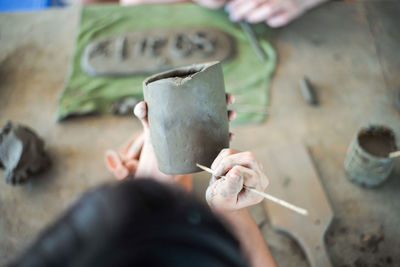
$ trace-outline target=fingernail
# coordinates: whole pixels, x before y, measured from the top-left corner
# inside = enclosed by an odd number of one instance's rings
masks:
[[[136,117],[139,117],[140,113],[139,115],[141,107],[140,107],[138,103],[135,107],[133,112]]]
[[[140,106],[136,111],[136,116],[140,119],[142,119],[145,115],[145,114],[146,111],[144,107]]]

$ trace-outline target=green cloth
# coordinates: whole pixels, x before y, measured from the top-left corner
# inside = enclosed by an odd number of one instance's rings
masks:
[[[268,56],[267,62],[262,62],[252,49],[246,36],[242,31],[239,25],[231,22],[226,14],[221,10],[212,10],[190,3],[183,4],[155,5],[145,5],[124,7],[117,5],[102,5],[88,6],[83,8],[73,56],[69,79],[58,103],[56,117],[58,121],[70,116],[91,113],[108,113],[113,102],[123,97],[130,96],[142,99],[142,82],[147,76],[136,76],[112,78],[108,77],[91,77],[84,73],[80,64],[82,52],[87,43],[93,40],[140,29],[169,27],[200,26],[210,26],[221,29],[232,35],[237,41],[237,55],[232,59],[223,63],[223,67],[226,91],[234,94],[236,98],[237,117],[234,123],[259,122],[264,121],[268,100],[268,88],[271,75],[275,67],[276,57],[274,49],[266,39],[270,29],[264,25],[258,25],[255,30],[260,38],[260,43]]]

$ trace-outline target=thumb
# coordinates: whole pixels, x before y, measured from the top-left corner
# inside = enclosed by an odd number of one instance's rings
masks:
[[[239,193],[242,189],[243,185],[243,176],[238,172],[232,169],[230,173],[225,176],[220,178],[213,183],[208,186],[206,193],[206,199],[209,204],[213,207],[217,209],[224,210],[232,210],[236,209],[237,202]]]
[[[148,113],[147,107],[147,103],[143,101],[141,101],[135,106],[134,110],[134,114],[141,122],[143,126],[145,132],[149,130]]]

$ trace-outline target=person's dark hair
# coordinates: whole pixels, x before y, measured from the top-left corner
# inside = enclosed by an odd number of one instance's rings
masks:
[[[240,250],[238,242],[206,205],[202,204],[189,194],[178,188],[158,183],[150,179],[138,179],[105,185],[85,194],[52,225],[47,229],[19,256],[9,266],[123,266],[243,266],[247,265]]]

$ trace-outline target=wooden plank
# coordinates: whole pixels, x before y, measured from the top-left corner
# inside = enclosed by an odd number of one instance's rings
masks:
[[[398,50],[400,46],[400,33],[399,29],[400,25],[400,1],[378,1],[376,2],[365,2],[364,6],[366,10],[366,16],[376,50],[377,56],[382,69],[383,74],[388,91],[395,96],[400,90],[400,76],[397,74],[400,67],[400,54]]]
[[[277,230],[285,232],[297,240],[304,250],[311,265],[317,267],[332,266],[324,244],[324,235],[330,224],[333,218],[333,212],[331,207],[308,152],[302,144],[298,143],[293,144],[275,145],[263,151],[255,151],[256,155],[263,165],[267,175],[270,180],[270,184],[266,192],[300,207],[307,209],[309,212],[309,216],[304,216],[285,208],[270,201],[264,201],[264,205],[266,209],[272,225]]]

